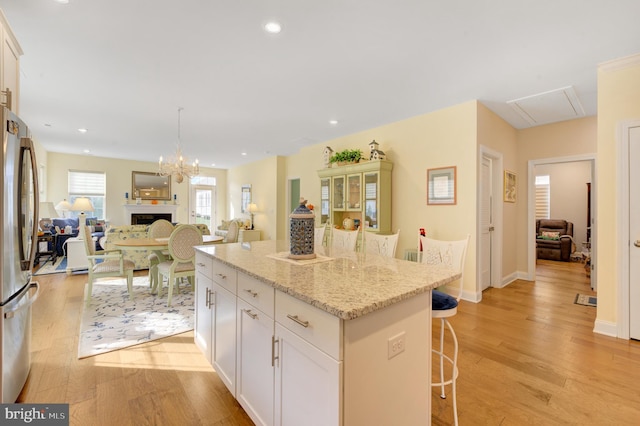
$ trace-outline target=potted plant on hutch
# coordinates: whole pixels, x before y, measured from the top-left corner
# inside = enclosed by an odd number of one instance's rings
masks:
[[[330,163],[334,163],[339,166],[351,163],[358,163],[362,158],[362,154],[361,150],[357,149],[352,150],[350,149],[345,149],[345,150],[338,152],[331,156]]]

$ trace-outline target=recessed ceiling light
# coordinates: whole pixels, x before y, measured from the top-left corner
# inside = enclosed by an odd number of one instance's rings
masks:
[[[79,130],[77,131],[81,133],[85,133],[89,130],[85,128],[80,128],[76,130]]]
[[[246,156],[247,154],[246,150],[245,152],[244,150],[241,154],[242,156]]]
[[[336,120],[331,120],[330,119],[329,124],[333,125],[337,125],[338,123],[338,121]]]
[[[63,4],[68,4],[69,2],[69,0],[54,0],[58,3]]]
[[[90,150],[86,149],[85,149],[82,151],[86,154],[89,154],[90,152]]]
[[[265,31],[272,34],[277,34],[281,32],[282,28],[281,24],[277,22],[273,21],[266,23],[264,26]]]

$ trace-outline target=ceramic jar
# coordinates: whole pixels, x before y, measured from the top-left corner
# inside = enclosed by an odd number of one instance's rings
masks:
[[[314,235],[315,217],[313,212],[306,207],[307,200],[301,197],[300,204],[290,215],[290,252],[288,257],[292,259],[312,259],[316,257],[314,250]]]

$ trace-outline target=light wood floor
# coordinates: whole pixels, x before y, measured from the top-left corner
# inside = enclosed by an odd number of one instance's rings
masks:
[[[537,282],[516,281],[503,289],[489,289],[483,293],[483,300],[479,305],[462,301],[458,315],[451,320],[460,341],[458,392],[459,421],[461,425],[551,425],[555,424],[614,425],[639,424],[640,413],[640,344],[599,335],[592,332],[597,309],[573,304],[577,293],[592,294],[580,263],[538,261]],[[229,393],[193,343],[193,334],[189,333],[82,360],[77,360],[77,340],[85,274],[36,276],[42,287],[42,292],[33,309],[33,365],[28,382],[18,402],[70,403],[71,425],[252,425],[251,421]],[[435,389],[432,394],[432,424],[437,425],[452,424],[450,398],[442,400]]]

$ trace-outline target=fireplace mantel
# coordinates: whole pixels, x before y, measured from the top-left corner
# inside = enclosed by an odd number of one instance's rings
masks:
[[[170,221],[176,223],[176,217],[177,209],[178,205],[172,204],[125,204],[124,207],[127,212],[126,219],[128,225],[132,224],[131,223],[131,214],[147,214],[162,213],[171,214],[172,220]]]

